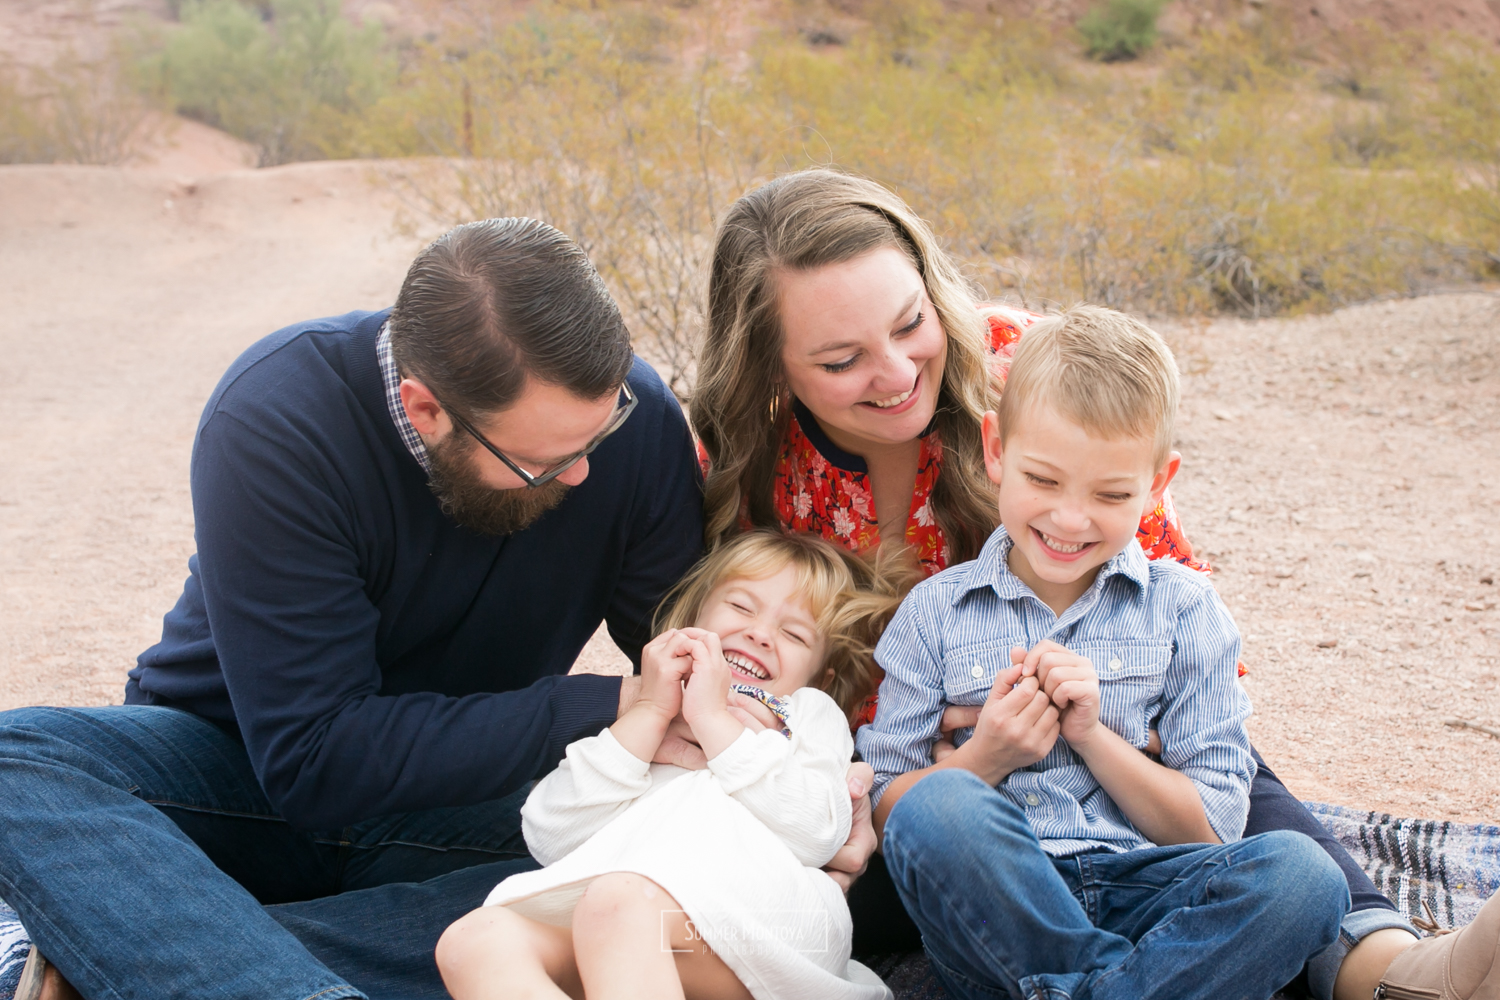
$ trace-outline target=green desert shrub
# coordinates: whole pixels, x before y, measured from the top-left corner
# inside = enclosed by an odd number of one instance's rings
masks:
[[[1090,8],[1076,26],[1085,43],[1087,54],[1092,58],[1105,62],[1111,62],[1135,59],[1153,46],[1157,39],[1157,22],[1166,0],[1104,0]]]
[[[50,66],[27,68],[0,66],[0,163],[68,163],[111,165],[130,161],[145,138],[151,104],[138,90],[127,53],[114,51],[90,61],[64,51]]]
[[[1500,56],[1482,44],[1428,40],[1387,60],[1345,58],[1335,82],[1269,14],[1259,25],[1199,32],[1131,72],[1068,57],[1068,42],[1035,24],[922,4],[876,3],[868,25],[836,45],[810,46],[787,19],[751,24],[726,0],[703,0],[688,8],[595,0],[537,0],[506,22],[452,8],[442,33],[402,48],[399,67],[379,29],[355,30],[328,0],[273,0],[263,9],[228,0],[190,0],[152,65],[155,82],[177,107],[257,143],[264,163],[336,155],[409,158],[404,191],[422,228],[489,215],[530,215],[548,220],[580,240],[620,302],[643,349],[686,394],[714,224],[745,189],[785,171],[830,163],[889,184],[928,218],[986,293],[1034,306],[1087,300],[1144,313],[1229,312],[1253,317],[1313,310],[1495,275],[1500,259]],[[44,141],[35,106],[0,100],[0,152]]]
[[[1204,34],[1164,54],[1151,74],[1122,74],[1110,67],[1069,64],[1054,38],[1038,27],[954,14],[924,22],[881,21],[837,47],[811,47],[793,31],[767,26],[746,52],[665,10],[644,21],[638,9],[599,1],[597,8],[539,2],[512,24],[417,46],[405,61],[400,84],[369,110],[355,142],[371,156],[439,156],[426,174],[412,169],[412,191],[428,214],[452,220],[495,214],[539,214],[580,238],[620,300],[647,352],[670,368],[679,391],[691,383],[690,346],[700,322],[701,280],[717,217],[747,187],[786,170],[828,163],[869,175],[897,189],[933,223],[986,292],[1040,305],[1083,299],[1148,313],[1230,312],[1254,317],[1326,308],[1379,295],[1403,294],[1461,279],[1461,268],[1440,250],[1463,234],[1454,200],[1432,179],[1448,167],[1413,159],[1428,145],[1409,141],[1412,101],[1396,109],[1391,86],[1357,96],[1328,94],[1279,33],[1256,28]],[[1454,65],[1453,80],[1468,80],[1478,71]],[[1483,117],[1478,88],[1467,106]]]
[[[356,28],[340,14],[336,0],[272,0],[264,7],[231,0],[189,0],[180,6],[181,27],[171,34],[153,68],[159,85],[179,112],[229,132],[255,145],[261,166],[347,154],[347,138],[360,114],[384,94],[396,69],[379,27]]]

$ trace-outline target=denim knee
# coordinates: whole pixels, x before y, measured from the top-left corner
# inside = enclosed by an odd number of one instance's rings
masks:
[[[46,707],[26,707],[0,712],[0,759],[20,759],[25,760],[50,759],[56,756],[60,750],[65,753],[74,749],[73,741],[60,734],[58,730],[65,730],[73,720],[70,710]]]
[[[889,814],[884,829],[883,854],[893,873],[910,859],[922,856],[950,857],[973,850],[976,845],[993,845],[1008,834],[1034,839],[1029,823],[1021,810],[972,772],[957,768],[935,772],[926,776],[905,793]]]
[[[1261,884],[1288,912],[1297,914],[1299,920],[1310,929],[1316,929],[1325,944],[1337,937],[1339,925],[1351,905],[1347,881],[1342,871],[1318,843],[1300,832],[1280,830],[1255,835],[1241,842],[1242,850],[1235,852],[1243,856],[1248,855],[1263,872]]]

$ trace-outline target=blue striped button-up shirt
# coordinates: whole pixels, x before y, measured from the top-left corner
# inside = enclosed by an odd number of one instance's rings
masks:
[[[874,801],[896,775],[930,765],[944,706],[983,704],[999,671],[1010,665],[1009,650],[1049,639],[1090,660],[1099,677],[1101,721],[1135,747],[1144,748],[1153,725],[1162,737],[1162,763],[1189,776],[1202,798],[1209,824],[1225,843],[1241,838],[1248,813],[1250,783],[1255,771],[1245,724],[1252,707],[1236,676],[1241,637],[1229,613],[1205,577],[1171,560],[1150,561],[1134,543],[1104,565],[1089,590],[1059,617],[1007,567],[1011,541],[1002,526],[993,534],[975,560],[942,572],[915,587],[885,631],[874,656],[885,671],[876,720],[858,731],[855,745],[875,770]],[[1150,845],[1061,738],[1043,760],[1009,774],[998,787],[1025,814],[1050,855],[1065,856],[1100,847],[1119,852]],[[956,733],[960,745],[973,730]]]

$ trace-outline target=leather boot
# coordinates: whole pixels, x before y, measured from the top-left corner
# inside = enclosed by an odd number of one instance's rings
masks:
[[[1472,923],[1461,929],[1421,940],[1400,953],[1390,964],[1374,994],[1375,1000],[1500,1000],[1500,893],[1487,900]]]

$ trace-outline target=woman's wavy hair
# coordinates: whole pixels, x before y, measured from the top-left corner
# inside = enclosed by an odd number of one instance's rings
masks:
[[[990,375],[984,320],[970,287],[927,225],[897,195],[873,181],[828,169],[811,169],[783,176],[745,194],[732,206],[719,228],[711,265],[706,328],[698,356],[697,385],[690,404],[690,418],[711,462],[705,487],[706,541],[712,547],[736,534],[742,510],[753,527],[777,525],[773,501],[773,471],[790,414],[790,396],[781,361],[783,338],[778,296],[777,272],[810,270],[847,261],[889,246],[904,254],[921,275],[947,337],[947,355],[934,423],[942,444],[942,469],[930,501],[955,563],[973,558],[998,522],[993,487],[983,469],[981,416],[998,403],[998,387]]]
[[[871,563],[813,535],[762,529],[744,533],[711,551],[665,596],[654,621],[655,633],[694,625],[710,593],[731,579],[764,579],[791,565],[797,569],[797,592],[803,595],[825,645],[823,668],[813,684],[826,692],[850,717],[875,689],[874,645],[917,576],[913,561],[898,551]]]

